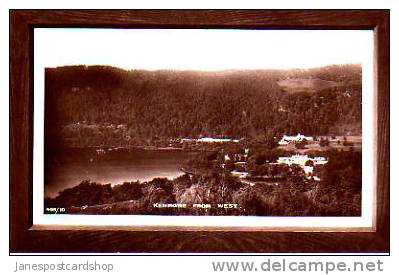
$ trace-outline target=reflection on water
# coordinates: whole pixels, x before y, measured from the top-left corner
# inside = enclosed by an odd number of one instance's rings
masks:
[[[164,177],[172,179],[183,174],[180,170],[182,164],[194,154],[193,152],[174,150],[153,150],[132,149],[128,150],[106,150],[104,154],[100,154],[94,150],[89,151],[73,152],[64,153],[62,158],[54,158],[46,164],[46,173],[45,196],[49,197],[53,197],[57,195],[59,191],[77,185],[84,180],[89,180],[105,184],[109,183],[114,184],[119,184],[128,181],[147,181],[157,177]]]

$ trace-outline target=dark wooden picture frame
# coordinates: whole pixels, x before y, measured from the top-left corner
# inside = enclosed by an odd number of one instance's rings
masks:
[[[87,252],[200,252],[204,253],[239,252],[253,253],[270,252],[370,252],[374,253],[389,252],[389,10],[11,10],[10,15],[10,187],[10,253],[35,252]],[[376,112],[377,134],[376,154],[377,168],[376,221],[375,232],[306,232],[260,231],[244,229],[240,231],[231,231],[219,228],[123,227],[92,226],[84,227],[63,227],[33,226],[32,176],[33,171],[33,31],[36,27],[135,28],[221,28],[260,29],[360,29],[373,30],[375,38],[375,86],[377,90],[377,108]]]

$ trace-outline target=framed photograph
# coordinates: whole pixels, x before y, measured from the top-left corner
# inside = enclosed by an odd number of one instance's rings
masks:
[[[131,10],[14,10],[10,12],[10,122],[11,127],[10,228],[10,253],[56,252],[239,252],[251,253],[272,252],[360,252],[389,253],[389,11],[382,10]]]

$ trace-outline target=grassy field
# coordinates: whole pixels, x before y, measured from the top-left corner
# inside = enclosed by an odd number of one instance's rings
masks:
[[[334,87],[340,86],[341,84],[339,82],[322,80],[323,79],[317,79],[313,78],[309,79],[302,79],[296,78],[294,79],[286,79],[278,81],[277,83],[284,91],[289,92],[293,92],[318,91],[329,88]]]

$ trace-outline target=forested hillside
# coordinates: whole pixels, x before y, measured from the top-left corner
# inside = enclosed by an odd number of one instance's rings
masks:
[[[212,137],[254,138],[301,133],[308,135],[327,135],[331,134],[352,135],[361,134],[361,67],[357,65],[335,65],[326,67],[306,70],[266,70],[244,71],[203,72],[191,71],[162,71],[126,70],[104,66],[71,66],[46,69],[45,82],[45,102],[46,138],[52,145],[83,146],[116,146],[152,144],[156,141],[187,137],[214,136]],[[299,91],[294,93],[287,91],[287,87],[281,87],[282,82],[293,90],[296,82],[301,84]],[[329,85],[319,85],[328,81]]]

